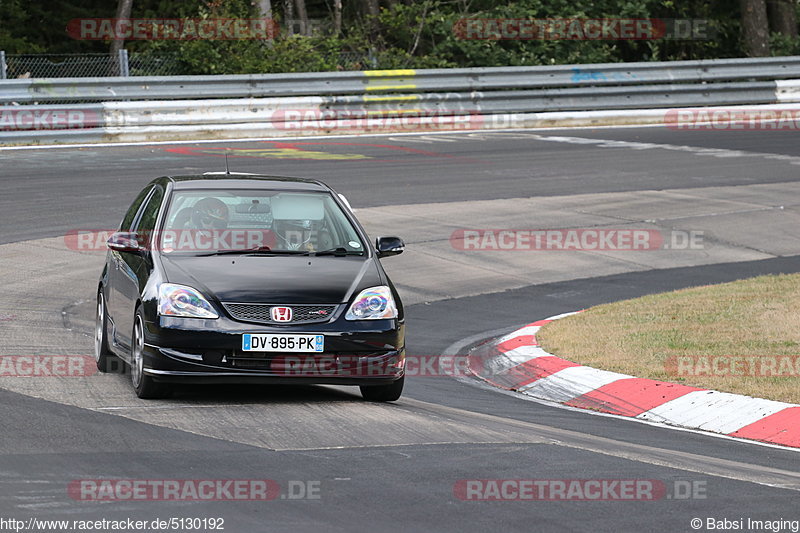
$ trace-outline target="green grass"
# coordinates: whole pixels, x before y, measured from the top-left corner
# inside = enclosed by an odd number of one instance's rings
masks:
[[[598,306],[587,311],[546,325],[537,335],[539,342],[548,352],[581,364],[640,377],[649,378],[800,404],[800,365],[795,364],[795,372],[774,376],[764,365],[771,360],[800,362],[800,275],[789,275],[765,276],[718,285],[697,287]],[[721,371],[686,371],[692,365],[679,372],[674,362],[678,357],[683,361],[721,361]],[[745,375],[751,373],[734,365],[732,373],[728,368],[735,357],[749,357],[763,375]]]

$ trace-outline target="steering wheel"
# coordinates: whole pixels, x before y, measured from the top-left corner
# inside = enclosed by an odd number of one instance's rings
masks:
[[[198,229],[226,229],[229,219],[229,210],[226,204],[217,198],[211,197],[206,197],[197,202],[194,207],[191,218],[193,225]]]

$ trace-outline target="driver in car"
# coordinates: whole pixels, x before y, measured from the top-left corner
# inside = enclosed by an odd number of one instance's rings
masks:
[[[287,250],[301,250],[311,252],[321,250],[325,250],[333,246],[333,240],[330,231],[319,222],[311,220],[282,220],[275,223],[277,237],[279,246]]]
[[[194,206],[183,208],[178,212],[173,221],[171,231],[165,231],[163,246],[167,253],[182,248],[195,249],[199,246],[199,238],[203,235],[212,236],[215,231],[223,230],[227,228],[230,218],[229,209],[225,203],[216,197],[205,197],[197,202]],[[189,232],[188,236],[185,232]]]
[[[211,197],[207,197],[202,199],[195,204],[191,213],[191,222],[195,229],[202,230],[209,230],[226,229],[229,221],[229,210],[226,204],[218,198]]]
[[[175,217],[172,226],[175,229],[188,229],[203,230],[226,229],[229,221],[229,210],[226,204],[218,198],[211,197],[207,197],[200,200],[192,207],[186,207],[180,210]]]

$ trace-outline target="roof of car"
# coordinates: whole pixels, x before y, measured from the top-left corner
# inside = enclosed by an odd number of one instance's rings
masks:
[[[214,174],[179,176],[171,176],[167,179],[173,182],[175,189],[216,189],[220,188],[231,189],[274,189],[320,191],[330,191],[329,187],[316,180],[276,176],[240,174]]]

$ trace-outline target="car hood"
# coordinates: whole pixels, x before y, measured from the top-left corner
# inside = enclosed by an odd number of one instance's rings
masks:
[[[356,291],[368,287],[385,284],[374,259],[355,256],[338,257],[332,256],[315,257],[303,256],[254,256],[236,255],[199,257],[195,256],[161,255],[162,262],[168,282],[191,286],[222,302],[314,304],[321,303],[348,303]]]

